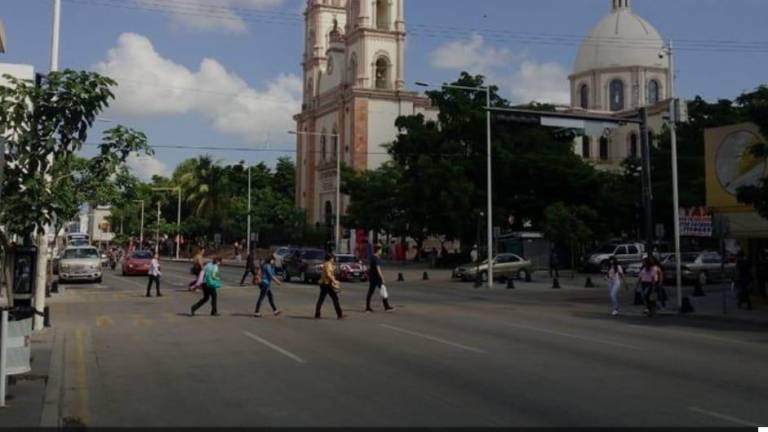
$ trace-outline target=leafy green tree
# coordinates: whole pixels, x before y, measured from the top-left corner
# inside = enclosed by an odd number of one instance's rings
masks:
[[[575,259],[578,254],[577,251],[589,240],[593,237],[595,233],[592,229],[596,222],[599,218],[597,213],[592,209],[586,206],[569,206],[561,202],[557,202],[547,207],[544,211],[544,216],[542,225],[545,235],[553,242],[565,245],[569,248],[571,257],[571,267],[575,268]]]

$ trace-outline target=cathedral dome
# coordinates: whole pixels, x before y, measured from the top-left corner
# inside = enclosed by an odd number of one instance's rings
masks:
[[[666,67],[666,60],[658,58],[663,46],[663,41],[657,30],[649,23],[632,12],[630,5],[630,0],[612,0],[612,11],[597,24],[583,41],[579,49],[575,64],[573,73],[578,74],[592,70],[616,67]]]

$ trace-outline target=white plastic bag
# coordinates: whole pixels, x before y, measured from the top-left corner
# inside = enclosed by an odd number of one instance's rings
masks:
[[[388,299],[388,293],[386,285],[384,285],[382,284],[380,288],[380,294],[383,299]]]

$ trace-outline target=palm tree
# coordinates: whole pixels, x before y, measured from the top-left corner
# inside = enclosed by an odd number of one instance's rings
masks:
[[[208,227],[209,234],[213,234],[221,227],[225,211],[223,203],[226,199],[227,177],[224,169],[218,161],[214,162],[211,156],[207,155],[185,161],[177,170],[178,182],[187,195],[186,200],[193,210],[194,215],[209,221]]]

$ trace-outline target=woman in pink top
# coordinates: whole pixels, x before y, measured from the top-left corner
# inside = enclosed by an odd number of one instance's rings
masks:
[[[655,289],[658,279],[659,273],[653,264],[650,258],[645,258],[643,261],[642,267],[638,277],[641,290],[646,307],[645,314],[649,316],[653,316],[655,309]]]

